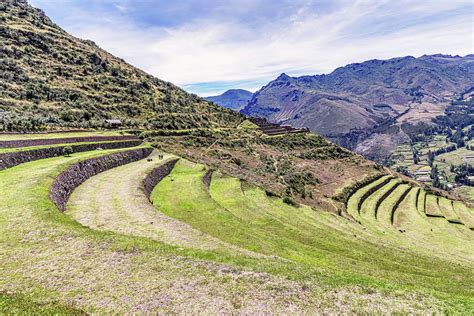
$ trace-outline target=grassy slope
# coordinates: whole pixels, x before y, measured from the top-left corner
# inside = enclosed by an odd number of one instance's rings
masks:
[[[464,224],[469,228],[474,229],[474,214],[468,210],[467,206],[463,203],[457,201],[453,203],[454,209],[454,210],[461,219]]]
[[[71,157],[60,157],[31,162],[0,172],[0,189],[7,194],[0,195],[0,262],[0,291],[11,293],[22,293],[30,298],[28,304],[34,311],[41,311],[39,305],[50,304],[60,304],[77,306],[87,311],[142,312],[152,311],[166,313],[201,312],[212,313],[241,311],[246,312],[265,311],[290,312],[284,301],[289,300],[301,307],[300,312],[304,311],[306,300],[310,298],[316,299],[311,285],[301,293],[301,284],[269,275],[247,272],[235,267],[211,263],[215,261],[251,266],[257,269],[293,271],[292,264],[277,264],[254,259],[172,247],[142,238],[136,238],[112,233],[93,231],[84,227],[58,211],[47,196],[54,177],[69,164],[79,160],[115,151],[76,153]],[[14,296],[14,305],[23,304],[20,296]],[[2,304],[11,304],[4,296]],[[262,306],[261,300],[265,301],[275,298]],[[317,301],[326,300],[323,294]]]
[[[451,201],[445,198],[441,197],[439,199],[439,206],[441,211],[444,215],[447,220],[452,222],[461,223],[459,216],[454,211],[453,206]]]
[[[400,180],[394,179],[366,199],[362,205],[360,219],[362,225],[382,237],[381,244],[391,241],[399,245],[403,245],[415,251],[421,251],[428,255],[432,254],[434,251],[441,257],[448,257],[452,256],[464,260],[472,260],[473,256],[472,250],[469,247],[469,243],[472,238],[472,234],[463,227],[455,227],[447,222],[445,218],[437,218],[427,217],[422,210],[422,205],[424,205],[424,191],[421,191],[419,197],[419,210],[417,210],[415,201],[413,199],[413,206],[406,201],[412,198],[416,200],[416,190],[412,189],[408,195],[402,202],[395,212],[394,225],[390,223],[391,213],[392,207],[404,190],[408,189],[408,185],[400,185],[379,206],[377,219],[374,217],[376,204],[386,192],[396,184]],[[437,200],[433,200],[426,206],[431,209],[434,205],[438,209],[437,204],[432,204]],[[410,219],[411,223],[406,226],[406,218]],[[357,201],[352,201],[353,205],[357,205]],[[404,233],[400,233],[398,229],[404,230]],[[424,243],[419,243],[419,240],[424,240]],[[411,213],[416,211],[418,215]]]
[[[443,162],[449,164],[451,164],[457,166],[462,164],[465,163],[464,158],[466,156],[472,156],[474,153],[474,151],[468,149],[464,147],[463,147],[450,152],[439,155],[435,158],[436,162]]]
[[[412,189],[404,201],[400,205],[395,214],[394,227],[404,231],[402,236],[417,247],[423,248],[426,252],[439,257],[455,257],[461,260],[469,262],[473,260],[473,255],[468,245],[469,239],[457,236],[458,230],[442,218],[431,218],[416,210],[416,191]]]
[[[467,296],[469,291],[464,288],[463,282],[458,282],[456,275],[465,275],[468,279],[473,277],[464,264],[448,262],[440,258],[433,258],[398,247],[395,243],[387,243],[385,247],[380,247],[379,238],[364,232],[361,226],[325,213],[315,212],[310,209],[277,205],[262,193],[256,194],[251,190],[242,190],[238,180],[222,176],[216,176],[212,181],[209,194],[201,180],[205,170],[204,166],[181,162],[176,166],[171,175],[161,182],[153,192],[153,199],[159,210],[213,236],[247,249],[280,256],[306,266],[313,266],[321,272],[320,281],[337,286],[344,284],[360,284],[372,288],[395,288],[405,291],[417,290],[430,292],[461,304],[470,304]],[[185,188],[188,194],[184,195],[175,195]],[[299,277],[296,270],[291,277]],[[365,238],[357,238],[357,232]],[[446,278],[454,281],[447,284]]]
[[[444,215],[441,211],[438,204],[438,197],[434,195],[430,194],[429,193],[426,197],[426,207],[425,211],[427,215],[435,216],[444,217]]]
[[[85,182],[74,191],[68,203],[66,213],[77,221],[86,226],[99,230],[144,237],[174,245],[188,248],[209,249],[214,249],[226,252],[229,248],[235,252],[230,245],[224,243],[171,218],[157,211],[142,192],[141,181],[150,171],[177,156],[165,154],[163,160],[158,159],[159,152],[155,151],[150,157],[154,160],[150,162],[145,159],[112,169],[93,177]],[[117,184],[116,179],[121,179]]]
[[[69,306],[62,305],[54,301],[44,302],[39,302],[34,299],[29,298],[19,294],[5,294],[0,292],[0,314],[4,315],[23,314],[32,314],[55,315],[83,315],[84,312]]]
[[[423,214],[425,214],[425,206],[426,198],[427,194],[426,191],[420,188],[420,192],[418,195],[417,211]]]
[[[102,126],[105,119],[116,118],[122,120],[124,126],[146,126],[173,130],[201,127],[237,126],[242,120],[242,116],[236,112],[214,105],[171,84],[149,75],[101,49],[91,41],[82,40],[72,36],[50,21],[43,13],[21,1],[3,1],[0,16],[2,23],[2,36],[0,40],[4,62],[0,65],[3,75],[0,85],[0,105],[5,112],[5,120],[0,117],[0,129],[12,130],[32,130],[46,127],[44,121],[48,125],[90,128]]]
[[[404,192],[410,189],[410,186],[406,184],[402,184],[397,187],[380,205],[378,210],[377,219],[380,224],[387,227],[391,227],[392,225],[391,223],[392,211],[396,202],[400,199]]]
[[[368,220],[362,223],[366,223],[369,225],[377,218],[380,207],[376,210],[377,203],[382,197],[385,193],[400,182],[399,179],[392,179],[389,183],[377,191],[366,199],[362,205],[361,209],[361,213],[362,217]]]

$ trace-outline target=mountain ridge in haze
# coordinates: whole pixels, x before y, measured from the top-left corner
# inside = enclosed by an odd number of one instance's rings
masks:
[[[206,100],[213,102],[221,106],[237,111],[239,111],[245,107],[253,96],[252,92],[242,89],[231,89],[226,91],[221,95],[205,97]]]

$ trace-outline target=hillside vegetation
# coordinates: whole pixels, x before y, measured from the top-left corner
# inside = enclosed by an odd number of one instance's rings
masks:
[[[194,95],[189,94],[172,84],[153,77],[102,50],[93,42],[76,38],[70,35],[56,25],[40,10],[29,6],[25,0],[3,1],[0,5],[0,103],[0,130],[33,130],[44,129],[49,126],[90,127],[104,126],[105,119],[121,119],[125,126],[146,128],[179,129],[236,125],[240,122],[240,115],[212,104]]]

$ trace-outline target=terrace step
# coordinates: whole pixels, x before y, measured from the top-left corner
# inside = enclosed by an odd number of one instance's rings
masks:
[[[417,211],[420,212],[421,214],[425,214],[426,200],[426,198],[427,192],[421,188],[419,188],[417,196],[417,203],[416,201]]]
[[[394,224],[394,220],[395,214],[400,205],[405,199],[412,189],[411,185],[410,187],[409,185],[408,187],[400,196],[392,208],[391,211],[390,221],[392,225]]]
[[[439,205],[441,213],[442,213],[447,220],[448,222],[456,224],[463,224],[463,223],[458,215],[454,210],[453,207],[453,203],[452,201],[442,197],[440,197],[438,201],[439,201]]]
[[[0,148],[16,148],[38,146],[60,144],[82,143],[87,142],[108,142],[113,141],[140,140],[135,136],[132,135],[128,136],[92,136],[82,137],[60,138],[31,139],[10,140],[6,140],[0,141]]]
[[[378,209],[377,220],[381,223],[387,226],[393,224],[393,217],[398,206],[403,200],[406,196],[407,192],[412,188],[407,184],[403,184],[399,183],[399,185],[394,186],[394,188],[391,192],[380,204]]]
[[[140,160],[129,164],[108,170],[91,178],[78,187],[71,196],[66,213],[82,224],[93,229],[105,231],[111,231],[127,235],[143,237],[181,247],[222,250],[233,249],[232,246],[194,229],[188,225],[165,215],[157,210],[144,193],[142,181],[146,176],[170,162],[175,161],[177,157],[169,154],[164,154],[163,159],[159,159],[159,153],[155,151],[146,159]],[[114,181],[120,178],[120,182]]]
[[[0,170],[10,168],[18,165],[24,163],[41,159],[56,157],[64,155],[64,147],[71,147],[74,153],[96,150],[99,148],[104,149],[114,149],[134,147],[139,145],[143,142],[138,139],[134,140],[118,141],[79,144],[75,144],[62,146],[40,147],[41,148],[28,149],[28,147],[22,148],[26,150],[15,151],[11,151],[0,153]]]
[[[454,211],[465,225],[467,227],[472,230],[474,230],[474,216],[469,210],[467,206],[462,202],[458,201],[454,201],[453,203],[453,207]]]
[[[346,204],[346,208],[349,214],[356,218],[358,218],[360,214],[362,205],[368,197],[381,188],[387,184],[393,177],[389,175],[385,175],[378,178],[368,183],[357,190],[350,196]]]
[[[273,123],[269,123],[266,119],[260,118],[251,118],[250,120],[259,127],[261,131],[265,134],[269,136],[273,136],[286,134],[301,133],[305,133],[309,131],[306,129],[300,129],[285,125],[281,125]]]
[[[366,221],[373,223],[376,219],[376,211],[380,205],[381,201],[387,193],[386,192],[394,186],[398,185],[399,179],[391,177],[388,183],[383,186],[370,195],[361,205],[360,212],[360,216]]]
[[[433,195],[431,194],[427,194],[426,198],[425,211],[426,216],[433,217],[443,217],[444,219],[444,215],[441,211],[439,207],[438,196]]]
[[[381,205],[386,199],[390,197],[390,195],[403,183],[398,179],[396,179],[391,181],[380,190],[384,190],[382,195],[380,196],[376,202],[374,210],[374,216],[376,220],[378,218],[379,210],[381,209]]]

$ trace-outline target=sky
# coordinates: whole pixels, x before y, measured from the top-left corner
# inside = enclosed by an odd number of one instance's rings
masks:
[[[463,56],[474,52],[474,2],[470,0],[318,0],[110,0],[28,0],[33,6],[43,9],[52,20],[74,36],[92,40],[104,49],[155,76],[178,85],[190,92],[203,96],[219,94],[230,88],[239,88],[256,91],[283,72],[291,76],[308,75],[327,73],[347,64],[372,59],[385,59],[410,55],[417,57],[422,55],[439,53]]]

